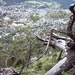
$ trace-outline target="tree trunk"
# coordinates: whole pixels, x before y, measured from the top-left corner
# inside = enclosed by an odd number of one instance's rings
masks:
[[[69,51],[67,55],[61,60],[53,67],[44,75],[59,75],[63,72],[65,72],[71,69],[75,63],[75,51],[74,50],[70,50],[72,51]]]

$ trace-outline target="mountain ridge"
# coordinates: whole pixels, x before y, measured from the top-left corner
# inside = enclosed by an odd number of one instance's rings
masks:
[[[52,2],[50,1],[55,2],[56,2],[62,5],[60,7],[65,9],[69,7],[69,5],[74,3],[75,1],[73,0],[64,0],[66,1],[60,0],[12,0],[14,1],[10,0],[1,0],[0,3],[0,5],[10,5],[14,4],[21,3],[28,1],[36,1],[41,2],[39,1],[48,2]]]

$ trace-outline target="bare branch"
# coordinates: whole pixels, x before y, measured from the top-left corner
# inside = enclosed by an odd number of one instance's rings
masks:
[[[56,39],[52,37],[51,41],[51,45],[55,45],[57,47],[61,50],[66,51],[66,41],[64,41],[66,40]],[[48,40],[48,36],[47,38],[43,37],[38,34],[35,34],[36,37],[40,40],[44,42],[48,42],[49,38]],[[50,38],[51,38],[51,37],[50,36]]]
[[[73,33],[72,28],[75,21],[75,9],[74,11],[75,4],[71,4],[69,8],[69,10],[74,14],[72,15],[71,15],[67,28],[68,36],[71,36],[69,37],[75,41],[75,33]]]
[[[29,64],[33,63],[34,62],[30,62],[30,60],[32,53],[32,49],[31,48],[35,40],[35,38],[30,45],[28,47],[27,58],[25,63],[23,64],[22,65],[21,69],[19,73],[19,75],[21,75],[23,71],[24,68],[26,67],[27,68]]]
[[[39,57],[37,60],[39,60],[42,56],[43,58],[43,55],[47,53],[49,45],[51,44],[51,37],[52,39],[53,29],[50,34],[48,42],[45,50],[43,54],[40,56]]]
[[[63,51],[60,52],[64,51],[67,52],[66,56],[61,60],[53,67],[44,75],[61,75],[63,71],[64,72],[70,70],[72,67],[73,69],[73,67],[75,63],[75,34],[72,30],[73,25],[75,21],[75,9],[74,11],[75,4],[71,4],[73,5],[70,5],[69,10],[74,14],[72,15],[71,16],[67,27],[67,31],[63,31],[55,30],[53,28],[53,30],[58,32],[61,33],[62,33],[70,37],[70,40],[69,38],[63,37],[54,33],[51,35],[49,35],[45,37],[41,36],[37,33],[35,35],[38,39],[44,42],[44,44],[47,44],[47,48],[49,46],[55,46],[59,48],[59,49]],[[50,43],[48,43],[49,41],[50,39]],[[61,53],[60,54],[61,56]]]

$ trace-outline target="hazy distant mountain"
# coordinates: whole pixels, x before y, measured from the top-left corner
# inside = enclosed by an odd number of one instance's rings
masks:
[[[19,3],[24,1],[28,1],[26,0],[3,0],[8,3],[6,4],[14,4]]]
[[[59,3],[60,3],[62,8],[68,8],[70,4],[71,4],[75,3],[75,1],[73,0],[53,0],[51,1],[55,1]]]
[[[73,0],[29,0],[32,1],[37,1],[41,2],[39,1],[48,2],[53,1],[58,3],[62,5],[60,6],[63,8],[68,8],[70,4],[75,3],[75,1]],[[15,4],[26,1],[30,1],[28,0],[0,0],[0,6],[2,3],[3,2],[7,3],[7,5]]]
[[[44,1],[49,1],[47,2],[52,1],[59,3],[60,5],[61,3],[61,7],[64,8],[68,8],[70,4],[71,4],[75,3],[75,0],[41,0]]]
[[[5,5],[7,3],[5,1],[1,0],[0,1],[0,5]]]

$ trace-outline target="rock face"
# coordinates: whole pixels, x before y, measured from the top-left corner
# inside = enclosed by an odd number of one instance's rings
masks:
[[[20,75],[11,67],[4,68],[0,67],[0,75]]]

